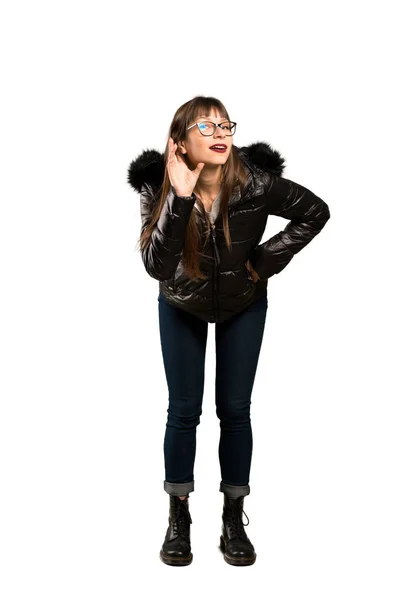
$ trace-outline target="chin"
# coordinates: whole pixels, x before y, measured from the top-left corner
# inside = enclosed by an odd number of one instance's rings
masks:
[[[210,164],[224,164],[228,159],[230,154],[231,153],[227,151],[226,153],[222,154],[214,154],[216,155],[212,158],[215,160],[211,160],[209,158],[207,162]]]

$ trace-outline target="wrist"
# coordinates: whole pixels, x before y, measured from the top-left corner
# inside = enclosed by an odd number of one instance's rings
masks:
[[[193,191],[177,189],[176,188],[172,186],[174,191],[177,196],[182,197],[191,197],[193,193]]]

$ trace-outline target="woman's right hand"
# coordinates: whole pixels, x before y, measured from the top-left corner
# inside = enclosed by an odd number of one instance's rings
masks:
[[[254,269],[251,264],[250,259],[248,259],[245,264],[246,266],[246,267],[250,273],[252,279],[255,284],[260,278],[258,274]]]
[[[187,166],[183,158],[176,154],[177,145],[170,136],[168,144],[168,151],[167,168],[171,185],[175,188],[176,194],[179,196],[191,196],[201,171],[205,165],[205,163],[198,163],[196,169],[192,171]]]

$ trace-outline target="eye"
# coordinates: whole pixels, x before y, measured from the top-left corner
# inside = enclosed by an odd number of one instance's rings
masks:
[[[234,126],[232,122],[231,122],[228,121],[223,124],[221,124],[221,128],[227,130],[232,131]]]

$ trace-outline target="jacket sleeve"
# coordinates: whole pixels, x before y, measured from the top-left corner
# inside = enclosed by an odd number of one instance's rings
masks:
[[[172,278],[179,263],[183,251],[186,229],[196,198],[194,193],[187,197],[177,195],[172,185],[164,203],[160,216],[151,236],[150,243],[141,253],[145,269],[150,276],[160,281]],[[140,195],[140,200],[142,227],[142,233],[150,222],[155,201],[152,189],[149,185],[143,184]]]
[[[329,207],[322,199],[303,186],[283,177],[271,174],[264,190],[265,201],[268,207],[268,214],[280,216],[290,220],[285,229],[279,232],[264,243],[259,245],[252,250],[249,256],[251,264],[263,281],[282,271],[296,254],[308,244],[322,229],[330,217]]]

